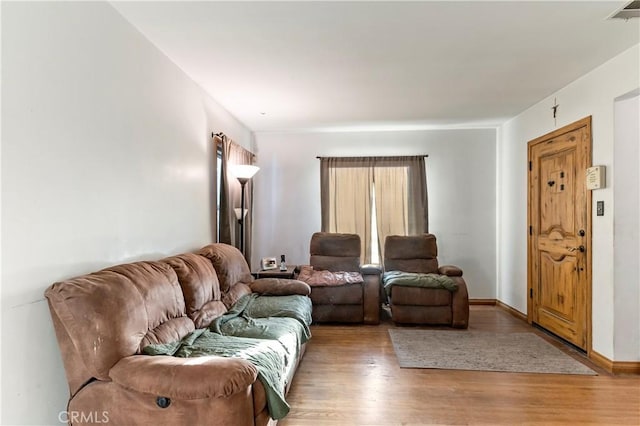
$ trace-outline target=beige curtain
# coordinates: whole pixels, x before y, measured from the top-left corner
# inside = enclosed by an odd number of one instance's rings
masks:
[[[425,165],[423,156],[409,156],[405,157],[377,157],[373,174],[375,193],[375,203],[378,243],[380,259],[384,259],[384,243],[387,235],[414,235],[428,232],[428,212]]]
[[[365,264],[371,261],[372,234],[371,229],[373,210],[375,204],[375,209],[378,252],[381,260],[383,258],[384,242],[387,235],[408,235],[428,232],[428,221],[426,179],[424,156],[407,156],[405,157],[359,157],[321,158],[321,190],[322,230],[326,232],[341,232],[358,234],[362,242],[362,260]]]
[[[361,242],[361,261],[368,264],[371,260],[371,218],[372,164],[367,158],[327,158],[321,160],[322,189],[321,193],[322,211],[322,231],[329,232],[352,233],[360,236]]]
[[[232,165],[241,164],[252,164],[254,155],[250,152],[224,136],[218,138],[222,148],[222,153],[220,195],[219,241],[240,248],[240,227],[234,209],[241,207],[241,185],[230,170]],[[245,184],[245,207],[248,211],[244,223],[244,234],[245,240],[244,247],[245,257],[250,266],[252,239],[253,193],[252,179]]]

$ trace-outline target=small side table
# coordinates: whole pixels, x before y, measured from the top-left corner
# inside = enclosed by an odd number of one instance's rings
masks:
[[[288,265],[286,271],[281,271],[279,268],[266,270],[260,270],[251,274],[257,279],[260,278],[278,278],[293,279],[295,274],[295,270],[296,266],[292,265]]]

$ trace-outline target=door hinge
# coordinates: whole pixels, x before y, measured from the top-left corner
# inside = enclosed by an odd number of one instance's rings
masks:
[[[529,161],[529,171],[532,171],[532,161]]]
[[[529,235],[533,235],[533,229],[531,225],[529,227]]]
[[[533,288],[530,288],[529,295],[530,298],[533,298]]]

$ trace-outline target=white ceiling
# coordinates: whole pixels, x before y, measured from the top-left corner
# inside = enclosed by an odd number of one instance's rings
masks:
[[[341,128],[421,127],[495,125],[517,114],[640,41],[640,20],[605,20],[627,1],[545,2],[426,1],[422,2],[117,2],[112,4],[120,13],[225,108],[253,131]]]

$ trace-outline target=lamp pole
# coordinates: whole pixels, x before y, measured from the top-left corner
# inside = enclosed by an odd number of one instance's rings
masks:
[[[244,229],[245,207],[245,186],[248,179],[244,178],[237,178],[241,185],[241,209],[239,223],[240,221],[240,250],[245,257],[246,257],[244,249],[244,243],[245,245],[244,236]]]

